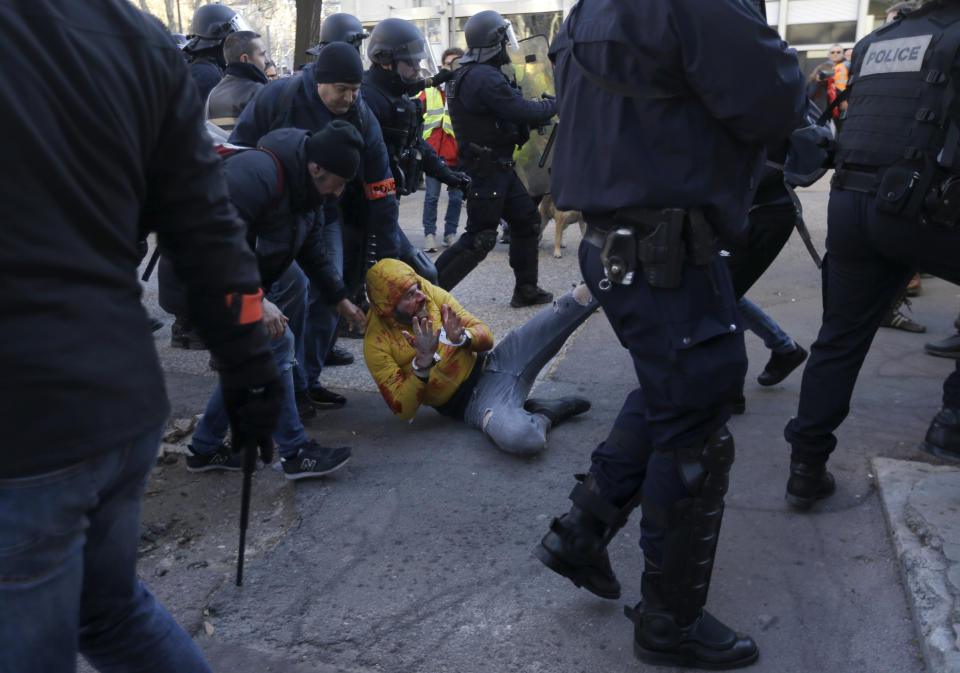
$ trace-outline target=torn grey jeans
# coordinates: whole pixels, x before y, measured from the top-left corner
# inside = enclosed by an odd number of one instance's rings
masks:
[[[475,428],[480,429],[504,452],[521,455],[532,455],[544,449],[550,422],[545,416],[524,411],[523,405],[538,373],[558,352],[572,332],[598,308],[599,304],[589,293],[584,285],[561,296],[522,326],[513,330],[488,353],[481,374],[468,402],[464,415],[465,422]],[[573,295],[575,291],[582,299],[589,296],[589,301],[582,305]]]

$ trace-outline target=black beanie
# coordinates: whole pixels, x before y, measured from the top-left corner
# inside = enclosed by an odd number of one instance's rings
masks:
[[[361,83],[362,79],[363,67],[360,55],[354,47],[344,42],[334,42],[325,45],[320,51],[314,66],[315,79],[317,83]]]
[[[360,161],[360,153],[364,146],[363,138],[354,125],[343,120],[333,120],[321,130],[314,132],[306,138],[306,160],[315,162],[323,169],[345,179],[350,180],[355,177]]]

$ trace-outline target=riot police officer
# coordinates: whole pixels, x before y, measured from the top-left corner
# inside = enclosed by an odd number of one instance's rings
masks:
[[[308,54],[316,56],[325,45],[335,42],[345,42],[354,47],[360,54],[362,47],[362,42],[370,36],[356,17],[346,13],[335,13],[328,16],[322,23],[319,44],[307,50]]]
[[[513,154],[517,146],[522,146],[529,137],[530,125],[547,122],[556,112],[555,100],[527,101],[516,86],[500,70],[500,66],[509,63],[508,44],[517,45],[510,24],[497,12],[488,9],[473,16],[466,22],[465,31],[468,50],[460,61],[461,66],[447,84],[447,101],[458,145],[459,164],[470,176],[472,183],[466,195],[468,219],[465,233],[437,259],[439,285],[449,291],[483,260],[496,243],[496,229],[502,217],[509,225],[512,233],[509,258],[516,282],[510,306],[519,307],[552,301],[552,294],[538,287],[538,240],[539,216],[534,203],[514,169]]]
[[[871,33],[855,47],[845,126],[838,138],[828,214],[828,250],[823,268],[824,296],[823,323],[804,372],[797,414],[784,429],[792,450],[786,500],[802,510],[835,492],[835,482],[825,465],[837,442],[833,432],[846,417],[855,381],[878,326],[895,294],[917,268],[960,284],[958,187],[960,171],[957,142],[960,134],[954,78],[958,76],[957,48],[960,43],[960,1],[936,0]],[[921,448],[942,457],[960,461],[960,362],[943,386],[943,408],[933,419]]]
[[[390,18],[379,23],[372,32],[367,52],[371,64],[363,77],[362,96],[379,121],[386,145],[398,197],[416,192],[423,172],[455,189],[465,189],[470,180],[467,174],[449,169],[422,137],[424,108],[422,100],[409,98],[408,88],[418,86],[423,80],[420,76],[420,61],[427,57],[425,39],[413,23],[402,19]],[[443,71],[449,78],[454,71]]]
[[[211,90],[217,85],[224,75],[226,63],[222,48],[225,38],[231,33],[242,30],[250,30],[249,26],[243,18],[228,6],[217,4],[209,4],[197,8],[193,17],[187,44],[181,49],[187,56],[191,74],[199,90],[201,101],[205,101]]]
[[[630,351],[640,386],[628,396],[607,438],[593,451],[590,471],[571,492],[572,510],[554,522],[534,553],[546,566],[599,596],[618,599],[620,588],[605,549],[636,505],[642,504],[641,545],[644,556],[641,603],[625,612],[634,622],[634,651],[641,660],[652,664],[729,669],[753,663],[758,655],[756,644],[704,611],[735,446],[725,425],[745,375],[746,358],[729,271],[717,252],[744,229],[765,145],[783,141],[800,120],[805,107],[804,80],[796,58],[756,9],[741,0],[690,3],[679,0],[655,3],[622,3],[615,0],[579,0],[551,46],[561,116],[550,183],[557,208],[583,211],[588,226],[579,253],[581,271],[621,342]],[[739,65],[752,62],[759,70],[753,87],[741,87]]]

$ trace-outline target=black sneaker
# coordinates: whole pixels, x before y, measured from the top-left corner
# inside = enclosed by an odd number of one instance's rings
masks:
[[[926,332],[926,327],[910,319],[897,309],[886,314],[882,320],[880,326],[892,328],[914,333],[922,333]]]
[[[333,345],[327,355],[324,362],[325,366],[343,366],[352,364],[355,360],[354,355],[345,349],[335,345]]]
[[[301,423],[305,423],[317,416],[317,410],[313,405],[311,401],[307,390],[299,390],[295,392],[295,401],[298,414]]]
[[[330,448],[322,446],[314,440],[310,440],[301,447],[295,457],[280,459],[286,479],[295,480],[326,475],[338,469],[347,463],[351,456],[351,449],[347,447]]]
[[[771,386],[781,382],[795,369],[806,360],[808,355],[807,351],[797,344],[794,349],[785,353],[780,353],[772,352],[768,361],[764,369],[758,376],[757,380],[760,385],[765,386]]]
[[[510,304],[513,307],[517,308],[548,303],[553,300],[553,294],[546,291],[534,284],[516,285]]]
[[[222,442],[216,451],[208,453],[196,453],[193,445],[188,445],[189,452],[186,457],[187,470],[191,472],[200,472],[216,470],[235,471],[242,470],[243,460],[242,452],[233,450]]]
[[[307,392],[307,396],[310,402],[315,408],[327,410],[341,408],[348,402],[344,396],[319,386],[315,386],[310,388]]]

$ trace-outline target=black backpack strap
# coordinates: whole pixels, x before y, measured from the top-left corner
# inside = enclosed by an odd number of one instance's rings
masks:
[[[274,110],[274,118],[268,131],[272,131],[282,127],[284,119],[289,111],[299,86],[301,87],[303,72],[289,78],[285,84],[277,101]]]

